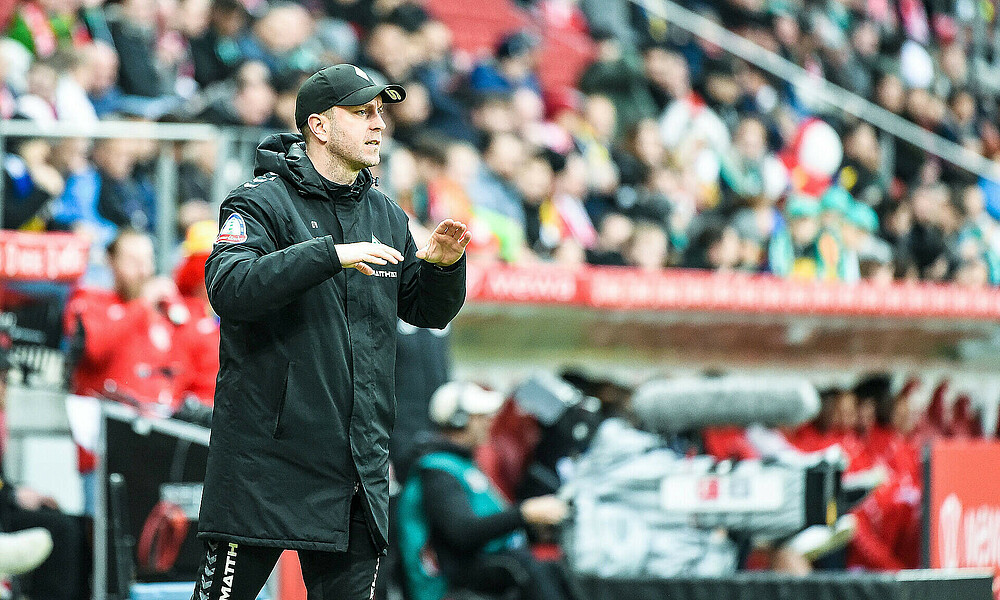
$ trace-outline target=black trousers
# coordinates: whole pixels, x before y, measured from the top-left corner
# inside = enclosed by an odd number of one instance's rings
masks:
[[[309,600],[369,600],[373,599],[379,564],[379,552],[372,539],[359,497],[355,496],[351,509],[348,550],[344,552],[297,551]],[[206,543],[206,552],[202,560],[192,600],[254,600],[266,582],[283,549],[279,548],[261,547],[214,540]]]

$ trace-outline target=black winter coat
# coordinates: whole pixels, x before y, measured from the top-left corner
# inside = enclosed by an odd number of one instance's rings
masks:
[[[347,550],[351,498],[360,483],[376,543],[385,549],[387,536],[388,442],[395,418],[394,363],[396,317],[420,327],[444,328],[460,309],[465,298],[465,258],[445,269],[417,259],[405,212],[374,187],[372,175],[364,169],[351,187],[323,181],[305,154],[301,136],[283,133],[269,137],[258,147],[254,179],[237,188],[221,205],[221,234],[206,264],[206,284],[212,305],[221,318],[220,363],[210,448],[199,525],[199,537],[290,549]],[[405,256],[401,264],[374,265],[374,277],[341,267],[334,244],[374,240],[393,246]]]

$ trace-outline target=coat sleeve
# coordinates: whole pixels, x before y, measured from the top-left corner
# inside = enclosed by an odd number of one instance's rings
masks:
[[[269,313],[287,305],[303,293],[333,276],[342,270],[332,236],[324,236],[279,249],[277,243],[278,219],[256,203],[241,197],[231,197],[223,203],[220,215],[220,227],[222,231],[206,263],[206,285],[210,301],[217,314],[223,318],[247,321],[257,320]]]
[[[465,301],[466,289],[466,258],[464,254],[455,264],[442,268],[417,258],[415,254],[417,249],[412,236],[407,229],[401,278],[398,295],[398,314],[401,319],[410,324],[419,327],[443,329],[458,313]]]

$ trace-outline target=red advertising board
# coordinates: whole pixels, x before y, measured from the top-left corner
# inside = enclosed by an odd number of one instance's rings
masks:
[[[0,280],[25,280],[71,282],[77,280],[87,270],[89,243],[83,237],[67,233],[34,233],[14,231],[0,231]]]
[[[930,568],[993,568],[1000,577],[1000,441],[942,440],[932,445],[930,466],[929,543]],[[999,577],[994,584],[995,596],[998,590]]]
[[[576,306],[605,310],[678,311],[754,314],[794,314],[907,318],[932,318],[995,321],[1000,317],[1000,290],[993,288],[970,289],[955,285],[926,283],[879,286],[870,283],[848,284],[791,281],[767,275],[738,273],[724,274],[693,270],[669,269],[652,272],[631,268],[599,267],[567,267],[547,264],[507,265],[472,261],[468,271],[468,299],[473,302]]]

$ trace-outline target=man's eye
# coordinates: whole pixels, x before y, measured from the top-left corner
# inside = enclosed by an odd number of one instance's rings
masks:
[[[363,116],[366,116],[367,114],[367,110],[365,109],[360,109],[362,110],[358,110],[356,114]]]

